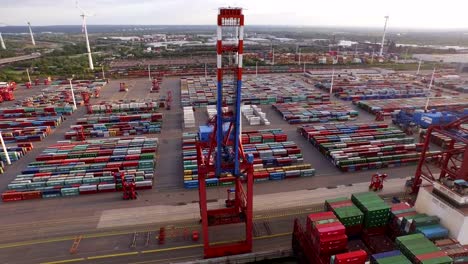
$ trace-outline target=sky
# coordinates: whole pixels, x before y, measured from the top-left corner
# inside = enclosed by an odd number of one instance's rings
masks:
[[[80,0],[80,6],[95,16],[88,18],[88,24],[113,25],[121,24],[144,25],[214,25],[216,21],[217,7],[232,6],[245,8],[245,23],[253,25],[331,26],[364,27],[383,27],[385,15],[390,15],[389,29],[394,28],[428,29],[433,28],[439,29],[448,28],[468,28],[468,0],[462,0],[327,0],[286,0],[282,1],[274,0],[151,0]],[[75,6],[75,0],[0,0],[0,23],[5,25],[25,25],[27,20],[33,25],[74,25],[81,24],[80,12]]]

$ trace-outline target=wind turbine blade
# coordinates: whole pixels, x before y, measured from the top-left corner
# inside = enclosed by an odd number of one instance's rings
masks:
[[[78,4],[78,0],[76,0],[76,8],[80,10],[81,11],[83,15],[88,16],[86,11],[80,7],[79,2]]]

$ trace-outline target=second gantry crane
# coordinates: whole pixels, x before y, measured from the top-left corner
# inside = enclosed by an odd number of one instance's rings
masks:
[[[241,8],[220,8],[217,19],[217,114],[211,125],[211,133],[205,134],[200,130],[200,139],[197,145],[197,155],[199,191],[199,199],[202,229],[202,235],[204,243],[204,257],[208,258],[252,252],[253,204],[253,155],[244,153],[241,140],[241,99],[244,17]],[[207,196],[206,179],[214,177],[220,178],[228,176],[234,179],[235,185],[232,190],[233,198],[228,198],[225,208],[215,209],[207,209]],[[210,243],[210,227],[230,224],[245,224],[245,236],[239,241],[222,244]],[[230,89],[234,91],[234,103],[232,107],[225,107],[226,98]],[[227,39],[231,33],[234,38]]]

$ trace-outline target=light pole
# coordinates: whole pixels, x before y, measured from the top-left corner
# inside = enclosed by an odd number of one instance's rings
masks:
[[[4,152],[6,156],[6,160],[8,165],[11,165],[11,161],[6,147],[2,136],[2,134],[0,131],[0,139],[3,150],[3,152]]]
[[[419,62],[417,71],[416,75],[419,75],[420,71],[420,68],[422,63],[422,59],[420,59]]]
[[[105,77],[104,68],[105,67],[101,66],[102,70],[102,77],[104,81],[105,79]]]
[[[330,95],[332,95],[333,90],[334,76],[335,70],[333,67],[332,72],[331,80],[330,91]]]
[[[68,79],[70,86],[72,97],[74,110],[78,109],[77,108],[75,97],[72,83],[73,78],[68,78]]]
[[[29,72],[29,69],[27,68],[26,67],[26,71],[28,79],[30,84],[32,84]]]
[[[150,82],[151,80],[151,74],[150,69],[150,65],[148,65],[148,76]]]

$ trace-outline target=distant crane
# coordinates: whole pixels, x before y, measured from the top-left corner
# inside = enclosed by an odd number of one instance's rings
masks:
[[[384,19],[385,17],[385,22],[384,29],[383,33],[381,46],[379,56],[382,57],[383,53],[384,44],[385,40],[386,30],[389,17],[390,16],[385,16]]]
[[[6,48],[2,35],[0,31],[0,44],[2,49],[5,50],[6,50]]]
[[[30,34],[33,47],[34,46],[36,46],[36,45],[34,37],[31,26],[31,23],[29,22],[27,22],[29,29]]]
[[[81,16],[83,21],[82,28],[82,32],[84,32],[86,41],[87,49],[89,64],[89,68],[92,70],[94,70],[94,68],[91,51],[88,34],[87,30],[86,17],[89,17],[94,15],[87,12],[79,6],[78,1],[76,1],[76,6],[81,12]]]

